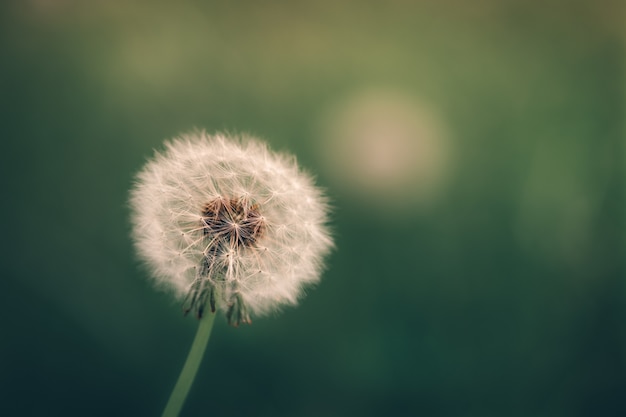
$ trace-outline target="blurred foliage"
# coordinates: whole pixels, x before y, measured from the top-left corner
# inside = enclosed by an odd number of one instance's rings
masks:
[[[0,5],[0,174],[3,198],[2,278],[0,282],[0,416],[45,415],[157,415],[162,410],[189,348],[196,323],[180,316],[180,305],[152,288],[135,259],[129,238],[127,195],[134,174],[162,140],[193,128],[251,132],[268,140],[274,148],[293,151],[305,167],[315,173],[333,200],[337,246],[321,284],[296,308],[234,330],[219,319],[184,415],[325,416],[626,416],[626,350],[624,264],[624,65],[623,8],[620,2],[391,1],[385,2],[144,2],[31,0]],[[370,88],[396,89],[436,110],[450,137],[450,176],[435,200],[404,210],[344,193],[321,161],[319,125],[336,103]]]

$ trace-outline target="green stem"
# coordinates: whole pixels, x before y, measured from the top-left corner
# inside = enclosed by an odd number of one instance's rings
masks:
[[[197,332],[186,361],[176,384],[171,394],[168,402],[163,412],[162,417],[173,417],[178,416],[184,404],[204,354],[211,332],[216,314],[209,313],[199,320],[199,324]]]

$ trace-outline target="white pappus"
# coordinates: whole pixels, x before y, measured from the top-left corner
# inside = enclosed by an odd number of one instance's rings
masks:
[[[164,153],[157,152],[138,174],[130,197],[132,233],[138,256],[148,265],[158,286],[171,290],[182,300],[185,313],[192,311],[200,319],[206,308],[223,310],[230,324],[250,323],[250,313],[261,315],[285,305],[295,305],[306,286],[318,282],[323,268],[323,259],[334,245],[327,226],[327,201],[310,176],[299,168],[293,156],[270,151],[265,144],[249,136],[208,135],[202,131],[182,136],[166,143]]]

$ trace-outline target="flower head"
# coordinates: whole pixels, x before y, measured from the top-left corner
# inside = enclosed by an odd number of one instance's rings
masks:
[[[173,291],[177,297],[183,299],[185,313],[192,311],[200,318],[206,308],[224,310],[230,324],[250,323],[250,313],[261,315],[285,305],[296,304],[305,286],[319,281],[323,258],[333,245],[327,226],[327,204],[321,192],[314,185],[311,177],[300,170],[293,156],[271,152],[262,142],[250,137],[231,137],[221,134],[193,133],[166,143],[165,152],[156,154],[138,174],[130,199],[135,246],[140,256],[151,269],[157,284]]]

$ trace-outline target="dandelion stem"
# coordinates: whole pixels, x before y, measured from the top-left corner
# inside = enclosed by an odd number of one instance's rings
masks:
[[[216,314],[209,313],[204,315],[199,321],[198,329],[187,358],[176,384],[171,394],[168,402],[163,412],[162,417],[173,417],[178,416],[184,404],[201,362],[213,327],[214,319]]]

